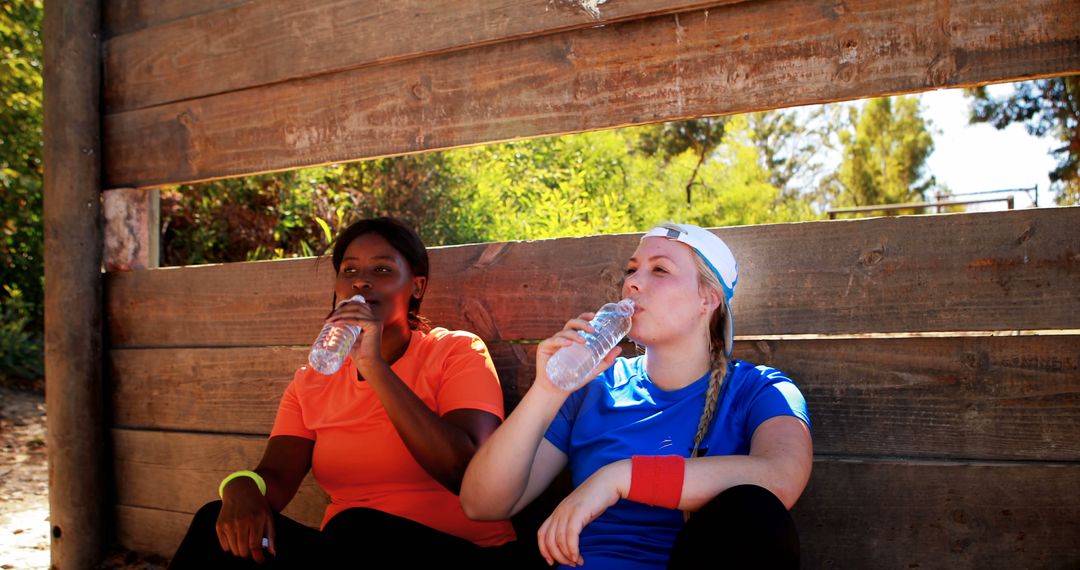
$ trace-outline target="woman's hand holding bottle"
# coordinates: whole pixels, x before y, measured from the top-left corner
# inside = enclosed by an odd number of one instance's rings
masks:
[[[568,321],[562,330],[539,344],[537,352],[537,382],[548,387],[553,387],[564,393],[571,393],[587,383],[612,365],[622,349],[615,344],[626,334],[626,330],[616,333],[596,329],[608,323],[606,319],[598,318],[598,313],[588,312]],[[617,337],[610,344],[614,347],[599,346],[594,342],[602,337]],[[610,307],[606,304],[602,311]],[[628,318],[625,327],[628,331]],[[558,358],[554,356],[562,351]]]

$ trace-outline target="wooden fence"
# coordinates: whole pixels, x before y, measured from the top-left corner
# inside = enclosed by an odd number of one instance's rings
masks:
[[[1080,229],[1075,226],[1076,209],[1039,210],[724,228],[716,230],[734,249],[742,266],[734,307],[737,334],[736,357],[778,367],[794,377],[807,397],[814,425],[815,466],[808,490],[795,508],[807,568],[1063,567],[1080,561],[1080,438]],[[305,355],[330,301],[332,267],[325,258],[111,273],[106,287],[117,511],[124,546],[170,555],[195,509],[215,497],[217,483],[227,472],[257,463],[281,394]],[[535,342],[557,330],[566,318],[616,296],[623,262],[632,252],[641,234],[432,248],[432,276],[423,312],[437,324],[479,332],[490,345],[511,407],[533,381]],[[310,480],[286,512],[316,525],[326,500]]]
[[[102,190],[116,191],[107,217],[134,235],[153,236],[158,186],[521,138],[1080,72],[1080,1],[1076,0],[607,0],[86,0],[45,3],[45,315],[52,561],[57,568],[86,568],[99,561],[114,528],[103,504],[113,488],[122,544],[168,554],[191,509],[210,497],[222,472],[254,461],[278,396],[327,306],[327,271],[310,260],[116,272],[152,264],[153,238],[141,238],[132,261],[103,259]],[[810,567],[1077,566],[1077,426],[1077,231],[1080,209],[720,229],[745,265],[736,305],[740,355],[788,370],[807,392],[815,419],[817,462],[811,487],[797,508]],[[511,405],[531,381],[531,342],[548,335],[564,318],[609,297],[636,235],[438,248],[426,311],[438,322],[479,332],[491,345]],[[322,499],[308,486],[290,512],[310,521]],[[152,210],[125,217],[124,200]]]

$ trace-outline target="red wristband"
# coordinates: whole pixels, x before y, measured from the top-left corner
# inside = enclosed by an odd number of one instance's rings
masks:
[[[632,456],[632,471],[630,488],[627,499],[653,506],[676,509],[681,499],[685,472],[685,459],[680,456]]]

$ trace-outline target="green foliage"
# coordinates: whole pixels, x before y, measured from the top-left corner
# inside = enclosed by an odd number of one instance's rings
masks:
[[[444,168],[445,157],[439,153],[390,158],[174,187],[163,189],[161,200],[162,226],[162,265],[179,265],[320,255],[325,252],[337,230],[356,219],[382,215],[396,216],[413,225],[429,245],[475,241],[482,238],[463,221],[471,209],[447,191],[455,190],[451,173]]]
[[[970,106],[970,123],[991,123],[996,129],[1003,129],[1014,123],[1022,123],[1030,134],[1037,137],[1052,136],[1063,144],[1051,152],[1057,159],[1059,164],[1049,173],[1052,190],[1056,192],[1055,202],[1060,205],[1080,205],[1080,75],[1013,83],[1013,92],[1002,98],[991,96],[985,86],[964,90],[971,99]]]
[[[313,255],[325,250],[329,236],[354,219],[379,215],[395,215],[418,228],[426,244],[439,245],[642,231],[663,220],[685,221],[707,226],[747,224],[799,220],[815,216],[804,199],[782,193],[769,180],[745,117],[697,121],[692,125],[672,126],[659,125],[545,138],[377,160],[179,187],[162,194],[164,264],[181,264]],[[688,188],[694,198],[687,203]]]
[[[698,183],[697,176],[702,166],[709,158],[711,153],[723,142],[728,119],[727,117],[716,117],[670,122],[642,127],[639,132],[638,148],[665,161],[691,151],[698,158],[686,184],[686,200],[688,205],[692,203],[694,186]]]
[[[2,302],[0,306],[0,378],[18,378],[34,380],[44,377],[43,348],[43,340],[39,328],[31,327],[31,311],[20,290],[15,286],[4,284]]]
[[[42,209],[42,125],[41,26],[43,7],[41,0],[21,0],[2,3],[0,7],[0,189],[0,212],[3,216],[0,228],[0,282],[5,285],[0,297],[3,307],[0,313],[0,348],[3,352],[0,376],[15,376],[35,379],[41,375],[42,352],[40,334],[43,324],[43,283],[44,279]]]
[[[921,114],[919,99],[912,97],[891,97],[867,100],[861,107],[854,106],[848,107],[848,121],[854,128],[843,128],[838,132],[842,153],[842,161],[837,171],[823,180],[824,199],[834,207],[891,204],[925,200],[926,191],[934,185],[934,179],[924,173],[926,161],[933,149],[933,139]]]
[[[745,118],[711,122],[708,135],[700,122],[694,130],[654,126],[596,132],[463,149],[447,153],[472,209],[468,221],[483,240],[510,240],[642,231],[663,220],[683,221],[712,226],[785,221],[813,216],[808,207],[799,208],[783,200],[778,189],[770,183],[768,173],[760,166],[757,150],[751,143]],[[692,201],[686,201],[688,187],[692,190]]]

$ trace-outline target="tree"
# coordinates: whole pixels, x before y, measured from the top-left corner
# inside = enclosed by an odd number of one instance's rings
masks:
[[[42,331],[43,321],[44,240],[42,221],[42,121],[41,28],[43,12],[42,0],[20,0],[0,4],[0,188],[0,208],[4,217],[0,229],[0,281],[5,285],[0,292],[0,318],[0,347],[5,355],[0,365],[0,376],[34,378],[43,375]],[[13,361],[12,354],[20,355]]]
[[[921,113],[919,100],[914,96],[870,99],[860,108],[856,106],[848,107],[848,127],[839,132],[842,160],[838,170],[823,181],[823,199],[833,207],[859,206],[900,203],[924,200],[927,190],[935,185],[934,177],[928,177],[925,172],[926,161],[933,149],[932,136]]]
[[[762,167],[768,172],[770,182],[783,193],[786,199],[797,199],[803,190],[816,187],[824,168],[822,161],[823,153],[831,148],[831,141],[835,134],[835,117],[842,107],[834,105],[821,105],[807,108],[785,109],[747,114],[747,119],[751,141],[757,149]]]
[[[1049,173],[1052,190],[1056,192],[1055,202],[1060,205],[1080,205],[1080,75],[1021,82],[1013,84],[1013,92],[1003,97],[994,97],[985,86],[964,90],[970,98],[970,123],[988,123],[999,129],[1003,129],[1014,123],[1022,123],[1030,134],[1037,137],[1052,136],[1063,144],[1050,152],[1059,160],[1056,168]]]
[[[697,161],[686,183],[686,201],[688,205],[692,204],[692,189],[697,182],[697,175],[713,150],[723,141],[728,117],[713,117],[669,122],[641,127],[638,141],[638,148],[651,155],[666,160],[692,150]]]

